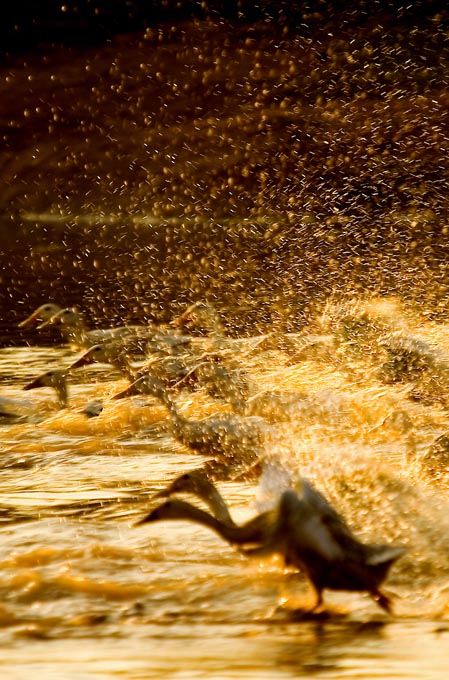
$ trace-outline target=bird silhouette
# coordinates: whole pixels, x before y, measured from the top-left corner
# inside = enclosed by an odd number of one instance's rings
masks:
[[[38,376],[23,387],[24,390],[28,390],[45,387],[49,387],[55,390],[59,408],[66,408],[68,404],[68,386],[66,376],[66,371],[61,369],[52,369],[54,370],[49,370]]]
[[[195,493],[208,503],[214,514],[209,513],[181,500],[173,499],[164,503],[137,523],[141,524],[166,519],[189,520],[210,528],[231,544],[239,544],[244,555],[256,557],[266,556],[276,553],[282,556],[287,566],[293,566],[306,574],[316,594],[316,601],[311,611],[319,609],[323,603],[323,593],[324,589],[367,592],[377,604],[387,612],[391,612],[391,599],[379,589],[393,564],[405,553],[403,546],[364,543],[357,539],[344,519],[314,487],[305,479],[300,480],[295,488],[286,489],[281,494],[275,509],[262,513],[240,527],[234,523],[223,503],[201,478],[189,476],[176,479],[162,494],[183,491]],[[256,543],[255,547],[246,548],[247,543]]]

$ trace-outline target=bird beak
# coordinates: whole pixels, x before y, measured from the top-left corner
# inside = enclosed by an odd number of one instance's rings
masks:
[[[111,400],[116,400],[124,398],[138,394],[138,392],[133,384],[131,384],[131,385],[120,392],[117,393],[111,397]]]
[[[70,370],[82,367],[91,363],[90,358],[87,353],[85,353],[74,362],[69,368],[69,370]]]
[[[18,324],[18,328],[33,326],[37,326],[39,322],[39,316],[40,315],[35,312],[32,314],[27,318],[23,321]]]
[[[151,512],[143,518],[134,523],[132,526],[137,527],[135,526],[139,526],[145,523],[153,521],[152,516],[152,512]]]
[[[38,330],[46,328],[49,326],[54,324],[53,317],[51,317],[51,318],[42,322],[37,325]]]
[[[35,388],[42,387],[43,385],[41,377],[38,377],[23,387],[23,390],[30,390]]]
[[[172,492],[171,493],[170,487],[169,487],[160,491],[153,495],[153,498],[165,498],[170,496]]]

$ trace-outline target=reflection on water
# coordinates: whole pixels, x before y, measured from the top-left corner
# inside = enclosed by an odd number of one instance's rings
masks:
[[[361,623],[352,627],[304,625],[294,630],[261,626],[255,632],[246,630],[245,626],[237,627],[230,633],[212,625],[209,629],[210,637],[198,639],[195,635],[195,626],[180,626],[177,632],[174,625],[160,628],[156,626],[136,631],[134,639],[125,641],[112,631],[113,645],[106,639],[99,636],[93,641],[68,640],[62,652],[55,650],[53,657],[57,668],[61,668],[66,678],[114,677],[139,678],[198,678],[237,679],[243,677],[265,678],[324,677],[334,680],[341,677],[381,678],[385,656],[389,658],[386,677],[423,678],[441,678],[439,654],[446,634],[437,632],[434,628],[396,625],[392,638],[390,627],[365,626]],[[48,642],[28,641],[33,651],[33,669],[48,673]],[[11,650],[9,663],[0,665],[4,673],[11,673],[10,677],[22,677],[23,658],[18,647]],[[179,659],[179,669],[167,668],[168,657]],[[157,641],[151,650],[151,660],[145,650],[149,643],[149,634]],[[419,644],[423,631],[427,634],[428,643],[425,649]],[[413,647],[418,652],[410,658],[405,646]],[[417,673],[417,666],[421,666],[422,674]],[[131,627],[125,620],[124,627]]]
[[[32,669],[66,678],[155,677],[369,677],[444,678],[447,664],[449,561],[446,468],[427,468],[423,461],[434,441],[449,427],[445,404],[448,343],[446,327],[402,311],[397,301],[330,303],[325,314],[312,320],[302,335],[265,336],[232,344],[232,357],[252,380],[248,401],[255,405],[259,394],[263,416],[272,431],[268,452],[308,478],[334,503],[363,540],[404,544],[410,549],[392,570],[385,589],[394,595],[395,616],[387,616],[365,594],[326,592],[324,613],[310,618],[294,614],[313,600],[303,577],[285,574],[277,560],[259,561],[244,558],[206,529],[182,521],[133,527],[155,502],[151,497],[177,475],[198,466],[203,459],[174,441],[166,410],[150,396],[140,395],[116,401],[109,399],[128,382],[104,363],[69,373],[69,406],[60,410],[51,387],[23,392],[24,383],[50,367],[70,365],[76,356],[68,347],[3,349],[0,354],[1,371],[8,377],[1,389],[2,405],[20,411],[17,421],[1,420],[2,468],[0,503],[1,550],[0,563],[2,670],[9,677],[25,678]],[[259,487],[257,476],[249,481],[224,479],[218,483],[238,521],[249,518],[282,479],[267,473]],[[230,405],[199,386],[176,393],[177,406],[192,419],[231,411]],[[87,400],[101,398],[105,407],[98,417],[88,418],[79,411]],[[392,359],[391,346],[402,361],[392,377],[385,367]],[[277,396],[276,409],[266,412],[267,395]],[[396,350],[400,337],[402,346],[415,351],[406,355]],[[423,363],[418,374],[408,369],[419,360]],[[318,336],[333,350],[323,352]]]

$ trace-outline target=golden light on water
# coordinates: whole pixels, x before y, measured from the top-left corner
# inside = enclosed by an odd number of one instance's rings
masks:
[[[410,399],[410,393],[420,382],[404,380],[390,383],[379,379],[379,369],[388,357],[383,344],[398,333],[407,340],[418,338],[436,351],[441,362],[430,370],[446,372],[444,358],[448,343],[445,327],[403,312],[397,301],[384,300],[329,305],[324,316],[311,321],[310,332],[320,329],[333,351],[322,354],[321,346],[301,360],[306,334],[275,338],[288,352],[243,339],[233,359],[243,356],[245,369],[259,392],[290,397],[282,417],[280,408],[266,421],[271,431],[268,454],[312,481],[341,512],[365,541],[406,544],[408,552],[396,565],[388,580],[388,590],[394,593],[396,618],[381,614],[366,596],[350,593],[327,593],[328,623],[293,623],[287,611],[312,602],[305,579],[287,574],[279,561],[247,561],[212,534],[187,522],[164,522],[142,528],[132,526],[154,503],[151,496],[182,471],[197,467],[203,459],[174,444],[166,410],[151,397],[139,396],[113,402],[109,399],[125,382],[106,366],[69,376],[69,408],[59,409],[51,387],[23,393],[23,383],[52,365],[73,361],[66,349],[33,347],[1,350],[1,366],[12,375],[17,361],[26,360],[26,370],[3,387],[1,397],[17,408],[22,401],[23,421],[2,424],[4,462],[1,498],[3,530],[0,588],[4,592],[3,635],[12,645],[8,663],[15,663],[14,650],[25,639],[39,659],[42,641],[52,640],[67,654],[76,638],[90,640],[74,664],[93,663],[101,677],[124,670],[126,652],[146,643],[148,655],[133,655],[128,667],[167,675],[173,671],[173,649],[179,654],[176,664],[189,676],[195,666],[220,677],[268,675],[267,669],[281,657],[289,673],[312,660],[321,648],[324,658],[337,652],[337,672],[344,678],[348,659],[367,677],[385,655],[404,677],[409,670],[403,646],[416,636],[434,646],[432,657],[413,652],[417,666],[410,677],[423,677],[444,658],[449,564],[446,545],[448,526],[445,496],[447,480],[442,469],[439,479],[428,478],[416,463],[449,424],[439,401],[429,405]],[[243,520],[279,494],[278,480],[267,478],[258,490],[258,482],[224,481],[219,484],[237,518]],[[200,391],[179,393],[177,401],[184,415],[192,419],[229,411],[229,406]],[[94,396],[104,400],[104,411],[90,420],[78,413],[82,404]],[[354,644],[354,626],[363,626],[372,623],[372,634]],[[325,626],[320,644],[316,638],[306,655],[302,644],[315,638],[317,625]],[[300,645],[296,662],[285,652],[292,644]],[[246,661],[226,658],[231,645]],[[380,653],[371,657],[367,651],[374,642]],[[58,668],[58,651],[52,655],[51,667]],[[190,641],[181,653],[180,639]],[[297,342],[299,359],[291,351]],[[349,327],[358,331],[348,338]]]
[[[20,680],[36,673],[60,679],[169,678],[393,677],[424,680],[446,678],[449,576],[447,492],[448,484],[448,223],[447,12],[427,3],[383,9],[379,3],[310,8],[300,3],[202,3],[187,20],[182,2],[160,23],[137,3],[126,3],[122,34],[109,38],[110,8],[87,4],[99,36],[90,34],[81,7],[63,4],[41,24],[24,15],[8,35],[13,8],[4,15],[0,91],[3,109],[0,214],[0,376],[0,448],[2,455],[0,581],[0,674]],[[338,509],[361,540],[407,546],[407,553],[395,563],[384,586],[394,601],[394,616],[387,615],[365,593],[325,592],[325,610],[315,615],[303,614],[314,598],[306,580],[276,558],[248,559],[209,530],[185,521],[135,524],[157,504],[154,495],[182,473],[206,464],[210,456],[192,452],[195,429],[211,440],[210,419],[222,418],[221,451],[230,450],[230,415],[260,425],[261,450],[245,459],[243,444],[232,452],[240,461],[217,482],[238,523],[275,504],[288,476],[303,475]],[[158,370],[177,386],[173,403],[144,393],[116,400],[138,368],[134,355],[127,376],[115,365],[102,363],[69,370],[84,343],[64,342],[59,325],[17,326],[44,303],[81,312],[86,328],[169,325],[194,336],[191,349],[171,347],[170,353],[199,353],[186,378],[180,357]],[[68,371],[68,402],[50,386],[23,390],[44,373]],[[40,30],[59,33],[51,46]],[[131,22],[143,11],[141,31]]]

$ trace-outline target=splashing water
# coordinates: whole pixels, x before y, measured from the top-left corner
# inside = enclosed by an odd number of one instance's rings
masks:
[[[193,646],[191,655],[181,655],[187,669],[194,662],[210,673],[217,672],[211,657],[195,647],[201,641],[215,639],[213,658],[220,664],[230,641],[242,635],[241,654],[257,648],[265,661],[268,652],[260,649],[269,640],[283,655],[290,635],[311,635],[315,624],[303,623],[300,629],[275,633],[273,623],[289,621],[288,607],[307,599],[307,583],[297,575],[295,584],[276,561],[261,563],[246,562],[211,534],[184,523],[162,523],[146,530],[131,527],[152,505],[151,496],[181,471],[201,466],[203,460],[171,437],[166,410],[149,395],[114,401],[109,398],[126,382],[117,374],[102,366],[86,373],[73,371],[69,378],[69,405],[60,410],[50,388],[34,391],[27,401],[27,413],[15,422],[5,419],[1,426],[3,464],[0,515],[3,537],[0,564],[0,590],[5,594],[2,614],[3,636],[16,646],[32,643],[38,656],[46,639],[56,640],[68,651],[75,638],[87,636],[103,645],[118,635],[119,646],[114,653],[118,669],[124,661],[119,648],[126,643],[131,649],[143,638],[171,640],[173,650],[187,634]],[[402,544],[409,550],[392,571],[386,587],[395,594],[397,619],[384,619],[363,595],[330,593],[330,620],[324,630],[325,648],[329,654],[338,638],[350,657],[353,627],[370,621],[377,633],[385,626],[384,654],[397,664],[401,639],[419,635],[427,641],[437,627],[444,633],[449,610],[449,576],[447,479],[444,468],[438,478],[427,473],[420,461],[435,439],[448,428],[448,417],[440,402],[425,406],[410,393],[429,377],[424,374],[396,383],[382,381],[378,368],[388,355],[379,348],[391,329],[373,315],[368,325],[361,303],[354,309],[363,310],[356,334],[347,338],[348,315],[331,323],[333,353],[295,360],[293,354],[244,340],[232,354],[237,362],[240,354],[255,390],[285,396],[300,393],[298,402],[287,398],[284,416],[270,420],[271,436],[262,473],[247,481],[237,479],[218,482],[239,521],[275,504],[282,491],[300,475],[310,480],[343,515],[361,540]],[[1,350],[1,365],[12,377],[0,392],[15,405],[21,399],[25,382],[49,366],[70,363],[66,348]],[[232,406],[200,389],[177,393],[178,408],[191,419],[230,411]],[[394,322],[444,353],[447,349],[446,327],[417,320],[414,326],[396,317]],[[103,400],[103,411],[95,418],[86,418],[81,407],[94,397]],[[238,670],[228,658],[226,669],[251,677],[262,671],[258,661]],[[168,670],[169,664],[156,653],[151,667]],[[413,677],[423,677],[429,666],[422,658]],[[365,348],[367,339],[377,347],[371,354],[358,351],[357,344]],[[360,668],[369,673],[370,663],[362,653]],[[26,369],[15,371],[16,361],[26,358]],[[269,614],[277,602],[284,602],[284,609]],[[108,673],[106,660],[98,660],[102,673]],[[186,633],[194,621],[196,633]],[[403,678],[410,671],[404,661]],[[310,333],[319,322],[312,319]]]

